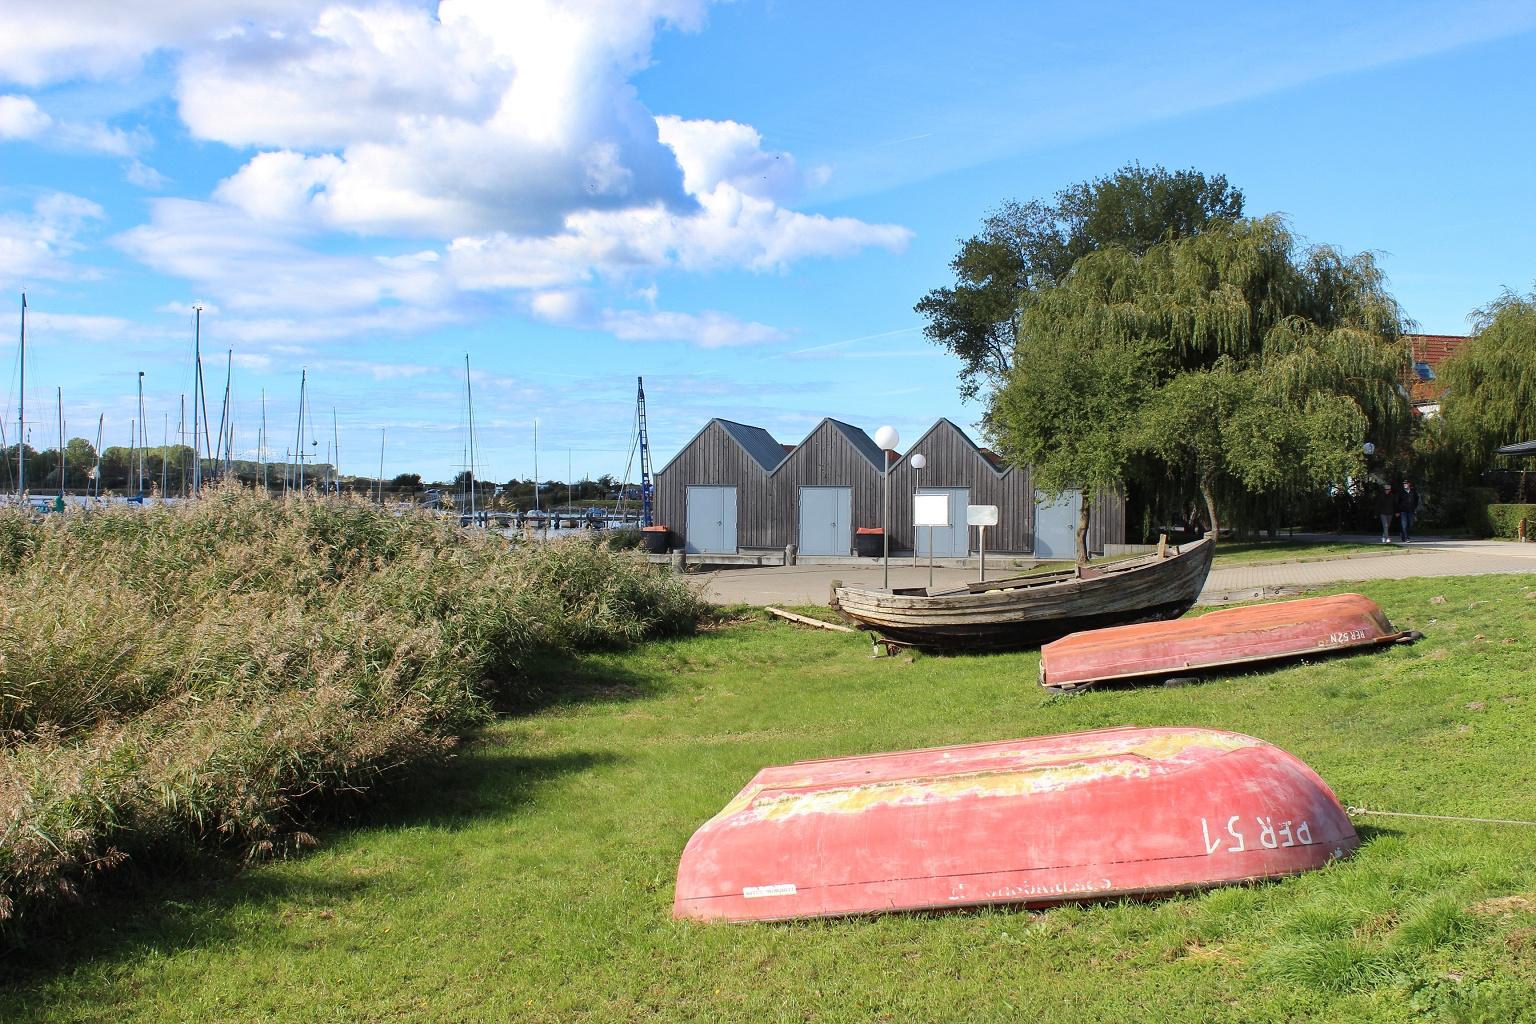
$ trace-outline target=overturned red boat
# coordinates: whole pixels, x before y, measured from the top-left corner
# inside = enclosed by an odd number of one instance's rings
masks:
[[[802,762],[764,769],[687,843],[678,869],[674,917],[752,921],[1002,904],[1036,905],[1192,890],[1295,874],[1347,855],[1360,845],[1349,818],[1327,785],[1299,759],[1257,738],[1211,729],[1127,727],[1009,741]]]
[[[1360,594],[1346,594],[1227,609],[1176,621],[1138,624],[1075,633],[1041,647],[1040,685],[1067,690],[1109,680],[1160,675],[1176,675],[1207,668],[1366,647],[1406,640],[1418,635],[1395,630],[1378,605]]]

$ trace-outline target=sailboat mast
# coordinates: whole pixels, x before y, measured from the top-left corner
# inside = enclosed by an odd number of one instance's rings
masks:
[[[186,425],[185,421],[186,403],[186,397],[184,393],[180,397],[180,414],[178,427],[180,439],[180,444],[178,453],[180,465],[180,486],[181,496],[185,499],[187,482],[185,457],[186,451]]]
[[[168,411],[164,416],[164,425],[162,449],[162,474],[161,497],[163,501],[168,492]]]
[[[199,491],[201,483],[201,458],[199,414],[199,403],[202,387],[202,368],[200,352],[200,315],[203,307],[194,306],[195,316],[195,352],[193,410],[193,464],[192,493],[194,497]]]
[[[143,397],[143,385],[144,371],[139,371],[137,383],[138,391],[139,434],[138,459],[138,473],[136,481],[137,494],[143,498],[143,483],[145,468],[145,451],[147,447],[147,422]],[[130,456],[130,465],[133,460]]]
[[[58,407],[59,469],[59,497],[62,510],[62,503],[66,480],[66,471],[64,429],[64,422],[62,412],[62,389],[61,386],[58,390]]]
[[[101,454],[104,426],[104,413],[99,415],[98,430],[95,447],[95,462],[93,468],[93,487],[88,487],[88,494],[94,492],[95,497],[100,495],[101,462]]]
[[[466,389],[468,408],[468,461],[471,526],[475,521],[476,504],[475,483],[474,417],[470,358],[467,353],[465,358],[466,370]]]
[[[340,491],[339,486],[339,430],[337,424],[336,407],[333,406],[333,449],[332,474],[335,493],[339,495]]]
[[[538,422],[536,418],[534,422],[533,438],[534,460],[534,510],[536,513],[539,509],[539,483],[538,460]]]
[[[379,502],[381,506],[384,504],[383,497],[384,470],[385,450],[385,428],[381,428],[380,468],[379,469]]]
[[[17,500],[21,501],[26,491],[25,476],[25,425],[24,412],[25,390],[25,352],[27,299],[23,291],[21,309],[20,354],[20,381],[18,423],[18,479]]]
[[[261,431],[258,447],[258,458],[261,462],[262,468],[263,494],[269,491],[267,462],[265,454],[267,443],[266,410],[264,388],[261,388],[261,406],[262,410]]]
[[[220,434],[220,445],[211,452],[215,457],[217,473],[219,461],[223,463],[223,475],[226,480],[229,474],[229,452],[228,437],[226,432],[229,425],[230,403],[230,388],[232,380],[232,348],[228,354],[226,384],[221,411]],[[223,448],[223,455],[219,456],[219,448]]]
[[[301,389],[299,399],[299,407],[298,422],[295,446],[295,456],[297,463],[297,487],[302,492],[304,485],[304,454],[302,446],[302,439],[306,399],[307,377],[307,368],[301,371]]]

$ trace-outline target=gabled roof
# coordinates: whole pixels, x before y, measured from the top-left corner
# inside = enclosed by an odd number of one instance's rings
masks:
[[[1495,450],[1496,454],[1510,456],[1536,456],[1536,441],[1528,441],[1503,446]]]
[[[990,450],[981,448],[963,429],[948,419],[941,417],[922,435],[914,442],[909,450],[915,450],[924,440],[937,431],[946,426],[965,440],[981,461],[999,477],[1005,476],[1013,470],[1012,466],[1004,465],[1002,459]]]
[[[827,421],[843,435],[856,450],[866,458],[877,471],[883,471],[885,456],[879,446],[861,428],[828,417]]]
[[[765,429],[728,420],[716,418],[713,422],[718,422],[722,427],[765,472],[771,472],[786,458],[787,454],[783,446]]]

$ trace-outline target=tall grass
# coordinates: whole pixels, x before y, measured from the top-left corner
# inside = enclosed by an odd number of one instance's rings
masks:
[[[314,811],[450,750],[458,733],[484,720],[497,700],[527,698],[531,682],[519,672],[533,655],[619,646],[692,629],[701,607],[682,582],[652,568],[641,556],[576,539],[517,547],[498,536],[471,536],[437,516],[392,514],[359,501],[294,497],[276,501],[231,486],[185,506],[113,509],[41,517],[16,507],[0,510],[0,921],[74,894],[91,874],[133,855],[194,844],[259,856],[312,842],[304,828]]]

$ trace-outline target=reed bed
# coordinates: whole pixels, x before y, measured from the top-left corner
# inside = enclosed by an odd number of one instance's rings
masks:
[[[232,486],[180,506],[125,507],[42,516],[15,507],[0,509],[0,925],[76,897],[91,876],[126,859],[211,847],[252,859],[312,844],[306,829],[318,813],[448,753],[459,735],[485,721],[499,702],[528,699],[534,684],[523,671],[533,656],[624,646],[693,629],[703,609],[682,581],[649,565],[638,553],[573,539],[526,546],[464,532],[439,516],[391,513],[365,502],[296,496],[277,501]]]

